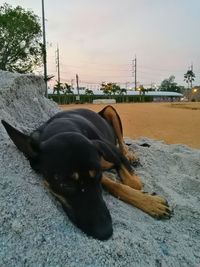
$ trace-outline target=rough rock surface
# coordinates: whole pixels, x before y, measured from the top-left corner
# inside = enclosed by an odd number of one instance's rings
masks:
[[[181,144],[168,146],[164,142],[143,138],[134,141],[129,138],[124,138],[130,149],[140,157],[141,166],[137,167],[135,172],[143,181],[145,191],[154,192],[168,199],[169,204],[174,207],[174,216],[169,220],[163,221],[156,220],[139,210],[123,202],[104,192],[104,197],[111,212],[114,230],[113,237],[107,241],[102,242],[87,236],[73,225],[63,211],[59,203],[55,200],[44,186],[40,177],[30,167],[28,162],[16,148],[10,140],[0,123],[0,235],[0,266],[71,266],[90,267],[111,266],[200,266],[200,260],[200,151]],[[44,89],[42,78],[32,75],[22,75],[0,72],[0,119],[4,119],[26,133],[30,132],[59,110],[56,104],[43,97]],[[115,180],[117,175],[112,172],[108,174]]]

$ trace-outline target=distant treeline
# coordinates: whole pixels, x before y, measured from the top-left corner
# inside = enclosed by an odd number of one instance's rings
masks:
[[[82,95],[78,96],[80,97],[79,101],[77,98],[77,95],[73,94],[74,95],[65,95],[49,94],[49,99],[51,99],[58,103],[59,104],[65,104],[78,103],[82,104],[87,103],[91,103],[96,99],[115,99],[117,103],[128,102],[126,103],[133,102],[153,102],[155,98],[155,96],[139,95],[133,96],[135,95],[121,95],[123,96],[117,95],[106,96],[104,95]],[[169,99],[169,97],[161,97],[164,99]],[[173,97],[171,97],[171,101],[173,101]]]

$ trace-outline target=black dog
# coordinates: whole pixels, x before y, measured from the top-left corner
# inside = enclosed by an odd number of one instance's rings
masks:
[[[47,121],[47,122],[36,130],[29,136],[20,132],[4,121],[2,122],[8,134],[19,150],[21,150],[28,159],[32,168],[43,175],[46,184],[50,190],[62,204],[70,219],[87,234],[101,240],[108,239],[113,233],[112,222],[110,214],[102,197],[102,188],[101,184],[111,193],[117,197],[139,208],[153,216],[161,218],[170,218],[171,209],[167,204],[165,199],[159,197],[146,194],[141,191],[142,185],[138,177],[132,173],[130,163],[137,160],[136,156],[128,152],[123,140],[121,120],[115,109],[111,106],[106,106],[103,110],[98,113],[85,109],[77,109],[60,112]],[[115,167],[124,184],[115,182],[101,174],[103,170],[107,170]],[[119,148],[115,145],[119,144]]]

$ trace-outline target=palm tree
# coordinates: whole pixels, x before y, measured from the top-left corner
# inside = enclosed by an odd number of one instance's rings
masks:
[[[68,102],[67,101],[67,96],[72,95],[72,93],[73,95],[72,86],[66,83],[65,83],[63,87],[64,99],[64,103]]]
[[[110,90],[108,90],[104,88],[103,91],[104,95],[109,97],[109,99],[112,93],[112,91]]]
[[[47,75],[46,78],[43,79],[48,82],[53,78],[56,76],[53,75]]]
[[[93,91],[88,89],[86,89],[85,92],[85,94],[89,96],[94,95]]]
[[[65,83],[63,88],[64,92],[64,93],[69,94],[73,94],[72,87],[72,86],[66,83]]]
[[[94,93],[92,90],[88,89],[85,90],[85,94],[87,97],[88,95],[87,100],[89,99],[90,104],[91,103],[93,99],[93,97],[91,97],[95,94]]]
[[[116,92],[118,95],[122,96],[127,93],[127,90],[123,88],[121,88],[119,87]]]
[[[192,70],[188,70],[184,75],[184,80],[187,84],[188,82],[188,90],[189,88],[189,83],[190,85],[192,90],[192,83],[195,79],[195,75],[193,71]]]
[[[115,96],[115,94],[120,94],[121,89],[120,86],[119,86],[114,83],[110,84],[112,85],[112,89],[111,90],[113,95]]]
[[[53,94],[55,94],[55,91],[58,96],[58,103],[60,103],[61,97],[60,99],[60,94],[63,90],[63,86],[62,83],[61,83],[57,81],[57,83],[54,87],[53,90]]]

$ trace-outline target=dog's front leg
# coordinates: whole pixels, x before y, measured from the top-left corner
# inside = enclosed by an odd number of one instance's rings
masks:
[[[142,190],[142,183],[140,179],[133,173],[130,173],[124,165],[121,165],[119,171],[118,169],[118,173],[124,184],[129,186],[133,188],[138,190]]]
[[[167,201],[163,198],[155,196],[150,195],[142,192],[143,191],[136,190],[126,185],[116,182],[113,181],[109,178],[104,176],[103,175],[102,180],[103,187],[107,190],[113,195],[123,201],[133,205],[134,206],[142,210],[150,215],[154,217],[159,218],[169,219],[171,216],[172,208],[168,206]]]
[[[117,169],[118,173],[124,184],[125,184],[133,188],[138,190],[142,190],[142,183],[140,179],[130,170],[128,170],[122,163]],[[115,167],[114,163],[110,162],[106,160],[102,157],[101,158],[101,165],[103,170],[108,170],[114,167]]]

